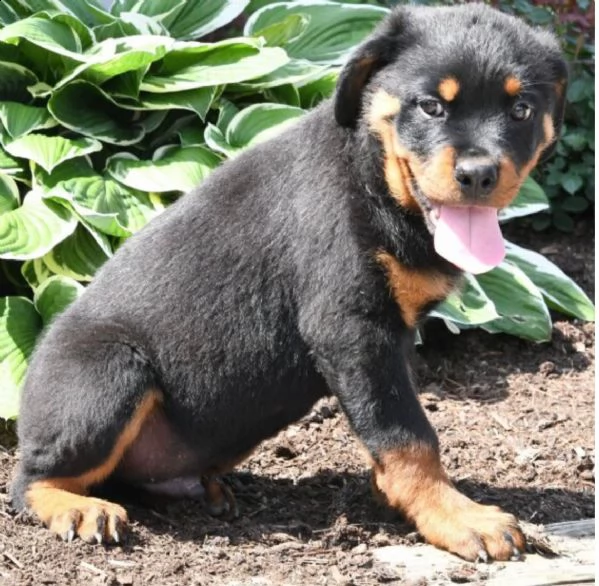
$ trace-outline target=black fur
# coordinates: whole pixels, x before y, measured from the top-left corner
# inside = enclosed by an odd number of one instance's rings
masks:
[[[17,507],[23,508],[25,488],[36,478],[76,476],[104,461],[142,396],[150,388],[161,389],[167,420],[197,456],[192,473],[210,469],[237,457],[307,412],[318,398],[329,393],[337,396],[355,431],[375,458],[382,451],[422,442],[436,447],[436,436],[416,398],[408,367],[414,333],[404,322],[375,257],[376,250],[386,249],[408,268],[436,270],[453,277],[459,271],[434,252],[431,234],[422,216],[402,209],[390,195],[383,176],[381,144],[370,130],[363,114],[376,87],[400,98],[403,107],[396,122],[402,141],[415,153],[426,158],[439,144],[477,145],[488,138],[485,149],[501,149],[522,167],[541,140],[540,116],[526,126],[512,127],[505,120],[506,98],[501,95],[501,76],[515,70],[523,77],[528,97],[542,113],[561,109],[552,86],[566,74],[555,41],[547,33],[534,31],[519,21],[480,5],[455,8],[399,8],[351,58],[340,78],[336,100],[327,101],[281,135],[222,165],[196,190],[182,198],[123,245],[114,258],[103,267],[83,296],[55,321],[36,350],[25,382],[19,424],[21,466],[11,494]],[[449,74],[469,80],[453,118],[434,128],[418,115],[414,100],[435,90],[440,78]]]

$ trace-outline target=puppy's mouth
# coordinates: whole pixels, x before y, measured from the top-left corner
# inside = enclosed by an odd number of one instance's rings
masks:
[[[462,270],[475,274],[487,272],[501,263],[505,256],[505,247],[498,219],[498,209],[494,207],[451,204],[437,202],[425,196],[420,189],[416,186],[417,195],[416,199],[422,210],[425,222],[434,239],[434,248],[438,254]]]

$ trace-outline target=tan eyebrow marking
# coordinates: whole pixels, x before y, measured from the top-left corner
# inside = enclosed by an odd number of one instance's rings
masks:
[[[521,81],[514,76],[512,74],[506,78],[504,85],[504,89],[507,94],[511,96],[516,96],[521,92],[522,86]]]
[[[457,79],[453,77],[447,77],[440,82],[438,86],[438,93],[445,101],[450,102],[454,100],[458,93],[460,89],[460,85]]]

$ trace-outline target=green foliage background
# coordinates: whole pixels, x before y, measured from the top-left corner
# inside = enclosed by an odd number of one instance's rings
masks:
[[[181,195],[198,184],[224,160],[278,132],[333,92],[338,71],[349,51],[367,35],[388,10],[380,5],[318,1],[275,2],[271,0],[116,0],[109,11],[97,0],[2,0],[0,10],[0,417],[9,418],[17,415],[18,395],[29,357],[43,328],[78,296],[102,264],[113,255],[122,242]],[[468,277],[463,293],[452,295],[434,314],[454,331],[479,325],[490,332],[504,332],[537,341],[549,340],[551,329],[550,308],[584,319],[594,319],[594,309],[589,299],[562,271],[538,254],[507,242],[508,256],[499,268],[477,278]],[[549,203],[542,188],[530,178],[512,206],[501,214],[502,222],[549,209]],[[554,175],[562,181],[559,165],[571,169],[572,138],[562,149]]]

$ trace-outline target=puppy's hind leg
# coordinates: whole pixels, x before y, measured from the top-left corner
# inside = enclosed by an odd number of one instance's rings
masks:
[[[28,508],[53,532],[70,541],[77,535],[89,542],[120,542],[127,520],[126,512],[120,505],[87,496],[91,487],[100,484],[112,474],[129,446],[134,442],[147,418],[162,400],[161,393],[157,390],[149,361],[130,345],[117,342],[91,341],[80,334],[61,335],[59,340],[51,331],[36,353],[26,379],[18,425],[21,459],[11,490],[13,505],[18,509]]]

